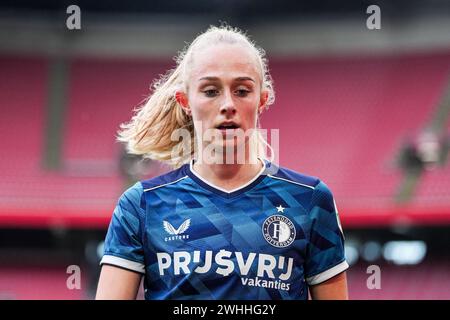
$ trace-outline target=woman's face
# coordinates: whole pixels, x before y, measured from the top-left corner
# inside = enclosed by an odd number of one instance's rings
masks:
[[[261,75],[256,58],[250,49],[239,45],[222,44],[204,48],[195,53],[190,68],[185,106],[185,110],[192,115],[197,136],[202,138],[207,131],[223,138],[220,142],[221,147],[230,147],[245,140],[239,139],[235,142],[233,137],[240,129],[245,133],[250,129],[255,129],[258,112],[262,111],[267,100],[268,93],[261,90]],[[204,145],[212,142],[203,140]],[[214,140],[216,145],[218,140]]]

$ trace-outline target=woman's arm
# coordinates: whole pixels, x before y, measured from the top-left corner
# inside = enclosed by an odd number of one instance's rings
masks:
[[[109,265],[103,265],[101,271],[95,299],[98,300],[131,300],[136,299],[142,275],[136,272],[130,271]]]
[[[312,300],[348,300],[346,273],[343,272],[333,277],[328,280],[316,285],[310,287],[310,292]]]

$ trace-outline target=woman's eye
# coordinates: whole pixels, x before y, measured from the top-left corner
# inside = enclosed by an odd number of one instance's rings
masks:
[[[238,96],[243,96],[241,97],[247,96],[250,92],[249,90],[243,89],[240,89],[236,90],[236,92]]]
[[[214,97],[218,95],[219,91],[215,89],[211,89],[203,91],[206,96],[209,97]]]

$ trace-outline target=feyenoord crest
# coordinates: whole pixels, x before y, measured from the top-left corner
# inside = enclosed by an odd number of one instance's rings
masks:
[[[265,220],[262,226],[262,232],[265,239],[268,243],[275,247],[282,248],[289,246],[295,239],[296,235],[296,231],[294,226],[291,220],[285,216],[279,215],[272,215]]]

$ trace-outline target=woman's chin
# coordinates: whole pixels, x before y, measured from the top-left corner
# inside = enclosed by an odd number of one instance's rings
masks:
[[[204,150],[205,154],[217,159],[219,164],[224,162],[219,159],[228,159],[227,164],[230,161],[236,162],[236,159],[245,159],[245,145],[244,141],[240,142],[235,139],[225,139],[221,141],[214,142],[206,146]]]

